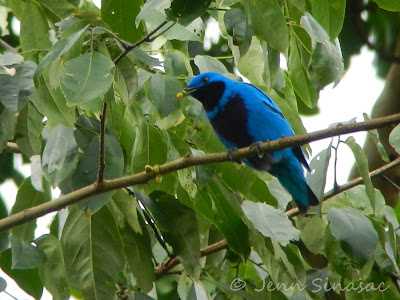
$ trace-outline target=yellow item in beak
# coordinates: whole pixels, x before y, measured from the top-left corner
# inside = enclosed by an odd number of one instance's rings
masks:
[[[183,98],[185,96],[185,92],[184,91],[182,92],[178,92],[176,96],[177,99]]]

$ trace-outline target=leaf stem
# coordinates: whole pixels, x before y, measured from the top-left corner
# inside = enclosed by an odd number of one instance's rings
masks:
[[[100,117],[100,127],[99,148],[99,158],[98,171],[97,176],[96,185],[100,185],[103,183],[104,179],[105,159],[105,125],[107,106],[107,101],[105,100],[104,99],[102,113]]]

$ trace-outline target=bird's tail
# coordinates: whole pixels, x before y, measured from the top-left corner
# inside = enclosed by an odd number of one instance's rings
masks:
[[[282,186],[291,194],[301,212],[304,213],[306,212],[309,206],[319,205],[319,201],[313,192],[307,184],[304,176],[303,171],[300,165],[299,166],[285,162],[273,167],[273,171],[272,174],[277,177]]]

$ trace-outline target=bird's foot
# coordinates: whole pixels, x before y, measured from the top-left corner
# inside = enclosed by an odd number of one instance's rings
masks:
[[[264,154],[264,153],[261,152],[261,148],[262,142],[258,141],[253,143],[249,146],[252,147],[256,148],[257,152],[259,158],[263,158]]]
[[[230,160],[239,164],[241,163],[240,160],[234,159],[232,156],[233,153],[237,150],[239,149],[235,148],[231,148],[229,149],[228,150],[228,154],[227,152],[228,157]]]

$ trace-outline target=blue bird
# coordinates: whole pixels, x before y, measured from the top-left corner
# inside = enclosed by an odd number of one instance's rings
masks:
[[[260,142],[276,140],[283,136],[288,137],[294,135],[293,130],[277,106],[268,95],[253,85],[231,80],[217,73],[210,72],[199,75],[192,79],[185,90],[186,95],[190,95],[200,101],[205,109],[206,115],[221,142],[229,149],[246,147]],[[305,213],[310,205],[318,205],[319,201],[306,182],[301,164],[310,172],[310,169],[300,147],[286,148],[286,149],[244,159],[242,160],[249,166],[260,171],[267,171],[278,179],[281,184],[292,196],[301,212]]]

